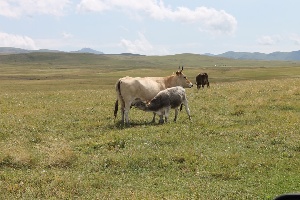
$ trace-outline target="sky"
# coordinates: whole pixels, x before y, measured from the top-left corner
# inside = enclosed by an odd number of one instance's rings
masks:
[[[287,52],[300,50],[300,0],[294,0],[162,0],[0,0],[0,47],[13,47],[33,50],[44,49],[67,51],[74,51],[84,48],[91,48],[106,54],[135,53],[147,55],[171,55],[185,53],[203,54],[207,53],[220,54],[228,51],[269,53],[278,51]]]

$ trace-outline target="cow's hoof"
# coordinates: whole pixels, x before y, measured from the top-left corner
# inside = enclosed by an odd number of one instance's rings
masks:
[[[164,122],[163,118],[162,120],[159,120],[159,124],[163,124]]]

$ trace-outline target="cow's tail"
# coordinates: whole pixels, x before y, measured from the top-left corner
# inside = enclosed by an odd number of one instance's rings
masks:
[[[115,103],[114,115],[114,119],[116,119],[117,114],[118,110],[118,98]]]
[[[114,114],[115,120],[117,115],[118,109],[118,99],[122,100],[122,98],[120,88],[121,80],[119,80],[116,85],[117,98],[115,104]]]

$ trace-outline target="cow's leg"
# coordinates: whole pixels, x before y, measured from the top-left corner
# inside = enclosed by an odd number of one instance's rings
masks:
[[[153,118],[151,122],[151,123],[155,123],[155,120],[156,114],[157,113],[153,112]]]
[[[128,118],[129,110],[131,109],[124,108],[124,112],[125,122],[128,126],[129,123],[129,116]]]
[[[121,115],[122,119],[121,122],[123,126],[124,124],[124,108],[121,108]]]
[[[121,101],[121,124],[124,125],[124,111],[125,105],[123,101]]]
[[[179,107],[175,108],[175,113],[174,122],[176,122],[178,114],[178,108]],[[182,107],[182,104],[181,105]]]
[[[129,124],[129,112],[131,105],[132,102],[128,102],[126,104],[125,102],[124,112],[125,122],[128,126]]]

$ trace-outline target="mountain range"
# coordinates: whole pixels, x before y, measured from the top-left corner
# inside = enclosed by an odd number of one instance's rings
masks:
[[[292,61],[300,61],[300,49],[299,51],[285,52],[275,52],[267,54],[263,53],[256,52],[252,53],[248,52],[238,52],[230,51],[220,54],[215,55],[208,53],[203,55],[209,56],[222,57],[233,59],[244,60],[271,60]],[[7,54],[19,54],[23,53],[40,52],[52,52],[77,53],[81,53],[100,54],[104,54],[103,52],[99,51],[89,48],[83,48],[77,51],[73,51],[67,52],[55,50],[42,49],[38,50],[28,50],[19,48],[7,47],[0,47],[0,55]],[[132,54],[127,54],[130,55],[134,55]],[[126,53],[123,55],[127,55]]]
[[[19,48],[9,47],[0,47],[0,55],[7,54],[20,54],[24,53],[41,52],[50,52],[57,53],[62,52],[66,53],[65,51],[53,50],[46,49],[32,50],[28,50]],[[82,53],[99,54],[104,54],[103,52],[97,51],[93,49],[89,48],[83,48],[77,51],[73,51],[67,52],[68,53]]]
[[[233,59],[248,60],[272,60],[291,61],[300,61],[300,49],[299,51],[285,52],[275,52],[267,54],[263,53],[256,52],[252,53],[246,52],[237,52],[229,51],[225,53],[217,55],[215,55],[213,56],[224,57]]]

